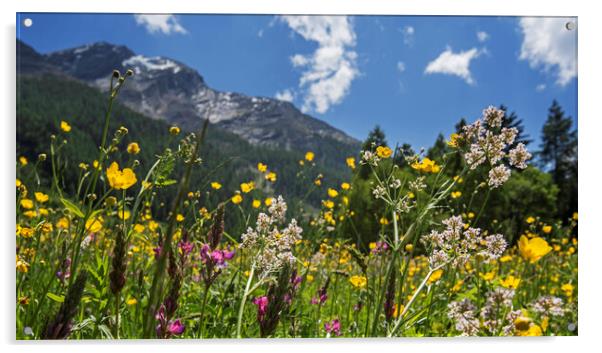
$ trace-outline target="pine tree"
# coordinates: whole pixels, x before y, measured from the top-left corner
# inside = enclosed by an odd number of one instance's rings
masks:
[[[571,117],[565,117],[564,112],[556,100],[554,100],[549,110],[548,118],[543,127],[542,132],[542,136],[541,149],[538,154],[541,165],[543,169],[548,171],[552,176],[553,180],[560,190],[558,197],[558,208],[559,216],[566,220],[577,208],[577,147],[578,143],[577,130],[572,128],[573,121]]]
[[[441,164],[441,160],[445,154],[449,151],[445,137],[440,133],[437,138],[433,146],[429,148],[427,152],[427,156],[431,159],[438,160]]]
[[[502,104],[502,105],[498,108],[504,112],[504,116],[502,122],[502,127],[509,128],[516,128],[518,131],[518,133],[513,144],[508,147],[509,150],[514,148],[517,144],[522,143],[526,146],[533,141],[529,139],[530,135],[526,134],[522,119],[519,118],[514,111],[508,114],[508,108]]]
[[[379,125],[376,125],[372,131],[368,135],[362,146],[362,150],[369,150],[373,149],[373,146],[387,146],[387,143],[384,131],[380,127]]]

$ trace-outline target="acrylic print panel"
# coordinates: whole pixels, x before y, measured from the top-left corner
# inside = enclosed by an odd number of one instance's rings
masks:
[[[185,15],[21,13],[17,15],[16,339],[97,339],[300,338],[448,336],[536,336],[578,334],[577,231],[577,18],[374,16]]]

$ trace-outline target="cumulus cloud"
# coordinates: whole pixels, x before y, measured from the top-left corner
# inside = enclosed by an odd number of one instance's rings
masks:
[[[398,61],[397,66],[397,68],[400,73],[405,71],[406,68],[404,62],[400,61]]]
[[[294,96],[293,92],[289,89],[285,89],[285,90],[277,92],[274,97],[274,98],[279,100],[288,102],[292,102],[294,98]]]
[[[186,29],[180,24],[178,20],[174,15],[168,14],[135,14],[134,17],[137,24],[145,27],[148,32],[152,34],[157,33],[161,33],[167,35],[174,33],[184,34],[188,33]]]
[[[412,45],[413,43],[415,30],[414,27],[410,26],[405,26],[402,30],[403,35],[404,39],[404,44],[408,45]]]
[[[482,43],[483,42],[487,41],[489,38],[489,34],[487,32],[483,31],[478,31],[477,33],[477,37],[478,41]]]
[[[577,35],[576,30],[568,30],[566,24],[575,20],[571,18],[566,18],[524,17],[519,20],[519,25],[523,34],[523,39],[519,59],[529,61],[531,68],[544,70],[544,72],[553,74],[556,78],[556,83],[561,86],[567,85],[571,80],[577,76],[577,53],[576,45]]]
[[[469,85],[473,85],[476,83],[470,71],[470,64],[472,60],[480,56],[483,51],[476,48],[473,48],[466,51],[461,51],[456,53],[448,46],[438,57],[429,63],[425,69],[425,74],[444,74],[457,76],[465,80]]]
[[[318,44],[317,50],[310,54],[295,54],[290,59],[294,67],[303,69],[299,83],[299,88],[304,96],[302,108],[303,112],[314,111],[322,114],[328,111],[332,105],[341,103],[350,90],[352,82],[359,74],[357,67],[357,54],[354,50],[356,43],[356,37],[351,19],[346,16],[282,16],[278,18],[285,23],[296,33],[304,39]]]

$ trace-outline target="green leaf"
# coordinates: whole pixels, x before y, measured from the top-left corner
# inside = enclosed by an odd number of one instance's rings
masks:
[[[105,337],[105,338],[112,339],[113,339],[113,337],[111,333],[109,328],[106,325],[102,324],[97,326],[99,327],[98,328]]]
[[[176,183],[177,181],[173,179],[167,179],[169,180],[157,181],[156,181],[155,185],[161,187],[172,185]]]
[[[46,293],[46,295],[49,299],[50,299],[56,302],[60,303],[64,302],[64,296],[61,296],[54,294],[50,292]]]
[[[66,199],[62,198],[60,200],[68,211],[72,213],[76,216],[80,218],[84,218],[84,215],[77,205]]]

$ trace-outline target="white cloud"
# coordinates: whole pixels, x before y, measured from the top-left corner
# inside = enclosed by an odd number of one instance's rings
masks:
[[[285,90],[277,92],[274,97],[275,98],[279,100],[288,102],[292,102],[294,98],[294,96],[293,92],[289,89],[285,89]]]
[[[168,14],[135,14],[134,17],[138,25],[144,26],[149,33],[153,34],[159,32],[168,35],[173,33],[177,33],[184,34],[188,33],[186,29],[180,24],[178,20],[174,15]]]
[[[409,45],[411,46],[413,43],[415,30],[414,27],[410,26],[405,26],[402,30],[403,35],[404,39],[404,44]]]
[[[567,18],[524,17],[518,21],[524,37],[521,48],[520,56],[520,60],[525,60],[529,62],[531,68],[540,69],[547,73],[553,72],[556,77],[556,83],[561,86],[564,86],[577,76],[577,52],[576,45],[577,35],[576,30],[568,30],[566,27],[567,22],[571,22],[575,19]]]
[[[478,31],[476,35],[477,35],[477,37],[478,41],[482,43],[483,42],[487,41],[489,38],[489,34],[486,32],[482,31]]]
[[[536,89],[537,92],[541,92],[545,90],[546,89],[546,85],[544,84],[538,84],[535,89]]]
[[[470,85],[476,84],[470,71],[470,64],[472,60],[480,56],[483,51],[476,48],[473,48],[469,50],[456,53],[448,46],[445,51],[440,54],[437,58],[429,63],[425,69],[425,74],[433,74],[437,73],[457,76],[465,80]]]
[[[302,111],[314,111],[323,114],[333,105],[339,104],[349,92],[352,82],[359,74],[356,62],[358,54],[354,51],[356,37],[351,19],[346,16],[282,16],[278,18],[284,22],[296,33],[306,40],[316,42],[319,46],[313,53],[305,55],[296,54],[289,59],[294,67],[304,68],[298,85],[304,94]]]
[[[397,64],[397,68],[399,72],[404,72],[406,68],[404,62],[400,61]]]

